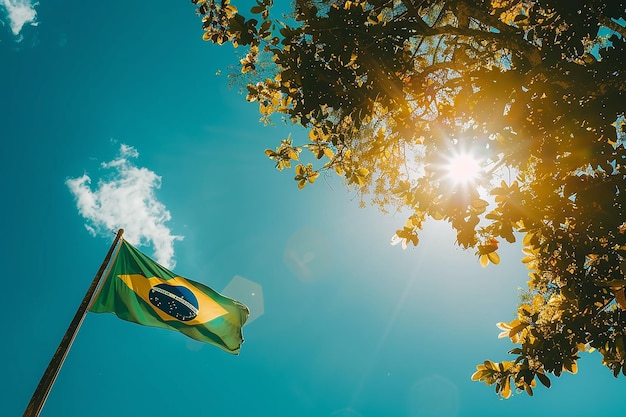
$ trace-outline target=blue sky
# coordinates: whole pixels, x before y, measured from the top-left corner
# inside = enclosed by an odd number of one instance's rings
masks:
[[[40,416],[113,416],[225,415],[237,417],[505,416],[548,415],[588,416],[615,406],[626,385],[600,365],[600,354],[584,354],[577,375],[564,375],[548,390],[539,386],[533,399],[521,394],[503,401],[489,387],[470,381],[475,365],[485,359],[504,360],[511,343],[497,337],[496,322],[512,320],[520,288],[527,278],[519,246],[503,247],[501,265],[481,269],[475,256],[453,246],[454,236],[444,224],[428,223],[419,247],[405,250],[389,244],[394,231],[404,225],[404,218],[358,207],[358,198],[332,177],[299,191],[291,173],[278,173],[263,152],[291,133],[295,142],[305,142],[307,132],[292,126],[262,127],[256,107],[228,87],[225,74],[238,55],[230,48],[218,48],[202,41],[200,23],[190,2],[101,2],[4,0],[0,5],[1,162],[3,203],[0,208],[5,250],[0,254],[5,271],[3,306],[7,316],[0,353],[4,359],[0,397],[4,416],[22,414],[39,380],[114,237],[110,231],[124,226],[127,238],[178,273],[250,303],[254,320],[244,327],[245,342],[238,357],[171,331],[139,326],[108,315],[88,315]]]

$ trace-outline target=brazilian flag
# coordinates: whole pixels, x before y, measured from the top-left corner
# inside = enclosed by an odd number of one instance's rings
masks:
[[[101,287],[89,310],[96,313],[112,313],[125,320],[148,326],[160,327],[178,331],[194,339],[217,346],[230,353],[238,354],[243,341],[241,329],[249,315],[249,310],[244,304],[224,296],[203,284],[183,278],[163,267],[122,239],[118,250]]]

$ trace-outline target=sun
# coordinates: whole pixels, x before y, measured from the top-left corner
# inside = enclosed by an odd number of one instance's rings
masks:
[[[467,184],[475,182],[479,177],[482,170],[479,160],[473,155],[469,153],[461,153],[463,154],[458,154],[451,157],[446,165],[446,176],[453,182],[457,184]]]

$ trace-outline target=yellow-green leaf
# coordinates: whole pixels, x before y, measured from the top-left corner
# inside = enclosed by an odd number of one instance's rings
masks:
[[[510,381],[509,377],[506,377],[503,381],[503,385],[501,393],[503,398],[507,399],[511,396],[512,392],[511,388]]]
[[[232,5],[229,5],[223,8],[226,14],[229,19],[233,17],[237,12],[238,11],[236,7]]]
[[[489,205],[490,204],[486,201],[482,199],[477,199],[472,202],[472,207],[476,209],[483,209]]]
[[[567,371],[573,374],[576,374],[578,369],[577,366],[576,361],[572,360],[573,361],[565,361],[563,365],[563,370]]]
[[[500,258],[497,252],[492,252],[487,254],[488,260],[492,262],[492,263],[496,265],[500,263]]]
[[[297,160],[299,159],[298,154],[298,152],[293,148],[289,148],[288,151],[288,155],[290,159]]]
[[[520,323],[512,328],[509,332],[509,337],[513,337],[514,336],[528,326],[528,323]]]
[[[308,180],[310,183],[314,183],[315,179],[319,176],[319,172],[314,172],[310,174],[309,173]]]
[[[369,174],[369,170],[365,168],[359,168],[356,172],[358,176],[363,177],[367,177]]]
[[[480,379],[485,372],[484,370],[478,370],[471,376],[471,380],[474,381],[480,380]]]
[[[436,213],[432,213],[431,216],[434,220],[440,220],[444,218],[443,214],[439,212],[434,212]]]

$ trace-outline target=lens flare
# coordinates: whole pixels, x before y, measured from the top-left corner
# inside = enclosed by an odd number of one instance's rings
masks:
[[[447,176],[450,180],[457,184],[466,184],[475,182],[479,177],[482,170],[478,159],[471,154],[467,153],[459,154],[452,157],[450,159],[446,166]]]

